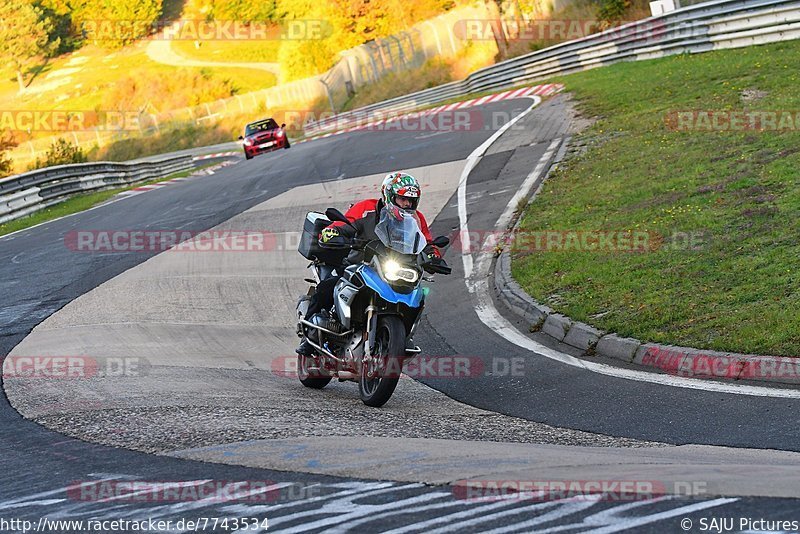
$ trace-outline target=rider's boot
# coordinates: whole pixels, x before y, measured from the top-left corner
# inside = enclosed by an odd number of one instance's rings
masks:
[[[311,345],[305,336],[300,344],[296,349],[295,352],[300,355],[309,357],[314,355],[315,350],[313,346]]]

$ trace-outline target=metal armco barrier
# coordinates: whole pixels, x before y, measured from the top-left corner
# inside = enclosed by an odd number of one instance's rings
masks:
[[[0,179],[0,224],[22,217],[60,202],[76,194],[123,186],[147,180],[162,178],[174,173],[184,171],[193,168],[192,156],[180,156],[149,162],[125,163],[102,162],[54,166]]]
[[[800,2],[784,0],[723,0],[699,4],[658,16],[645,19],[576,40],[570,41],[502,62],[475,72],[464,79],[360,108],[310,125],[306,129],[306,135],[315,135],[352,124],[379,113],[394,113],[417,109],[476,92],[500,90],[533,81],[624,61],[651,59],[679,53],[693,53],[763,44],[800,38]]]

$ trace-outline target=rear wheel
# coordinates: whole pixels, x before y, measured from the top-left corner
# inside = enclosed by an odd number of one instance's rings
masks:
[[[302,355],[298,355],[297,367],[298,377],[301,383],[306,387],[314,389],[322,389],[331,381],[332,377],[323,375],[318,369],[308,369],[315,363],[313,357]]]
[[[402,322],[397,316],[389,315],[380,318],[376,329],[375,354],[370,358],[365,357],[362,363],[359,381],[360,398],[367,406],[380,407],[386,403],[393,393],[397,385],[402,367],[402,360],[405,350],[405,328]]]

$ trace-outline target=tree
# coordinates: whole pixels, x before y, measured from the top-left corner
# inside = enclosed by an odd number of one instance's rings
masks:
[[[8,132],[4,130],[0,136],[0,178],[8,176],[11,174],[13,166],[11,160],[6,153],[7,150],[16,146],[12,135]]]
[[[3,0],[0,4],[0,61],[11,66],[16,74],[20,92],[25,90],[24,71],[37,63],[42,57],[50,54],[59,45],[58,38],[54,41],[50,39],[50,33],[53,29],[52,22],[44,14],[43,10],[24,0]]]
[[[81,46],[82,37],[72,23],[72,13],[71,0],[32,0],[32,5],[42,9],[44,16],[52,22],[53,28],[50,32],[50,40],[55,56],[73,51]]]
[[[162,11],[162,0],[75,0],[70,3],[73,8],[72,22],[82,29],[87,39],[96,41],[100,45],[106,48],[120,48],[150,34]]]
[[[279,61],[281,65],[281,79],[288,81],[320,73],[331,67],[337,60],[339,52],[368,42],[401,32],[416,23],[444,12],[454,6],[452,0],[419,0],[412,2],[404,0],[275,0],[275,19],[287,24],[295,21],[300,22],[323,21],[326,34],[323,38],[287,39],[282,42],[279,53]]]
[[[603,0],[599,7],[597,17],[599,20],[599,29],[604,30],[621,21],[631,6],[630,0]]]

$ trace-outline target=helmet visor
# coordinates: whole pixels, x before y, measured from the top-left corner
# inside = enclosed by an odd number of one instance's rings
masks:
[[[419,203],[419,196],[409,196],[397,194],[393,196],[393,203],[399,208],[406,210],[410,210],[415,211]]]

